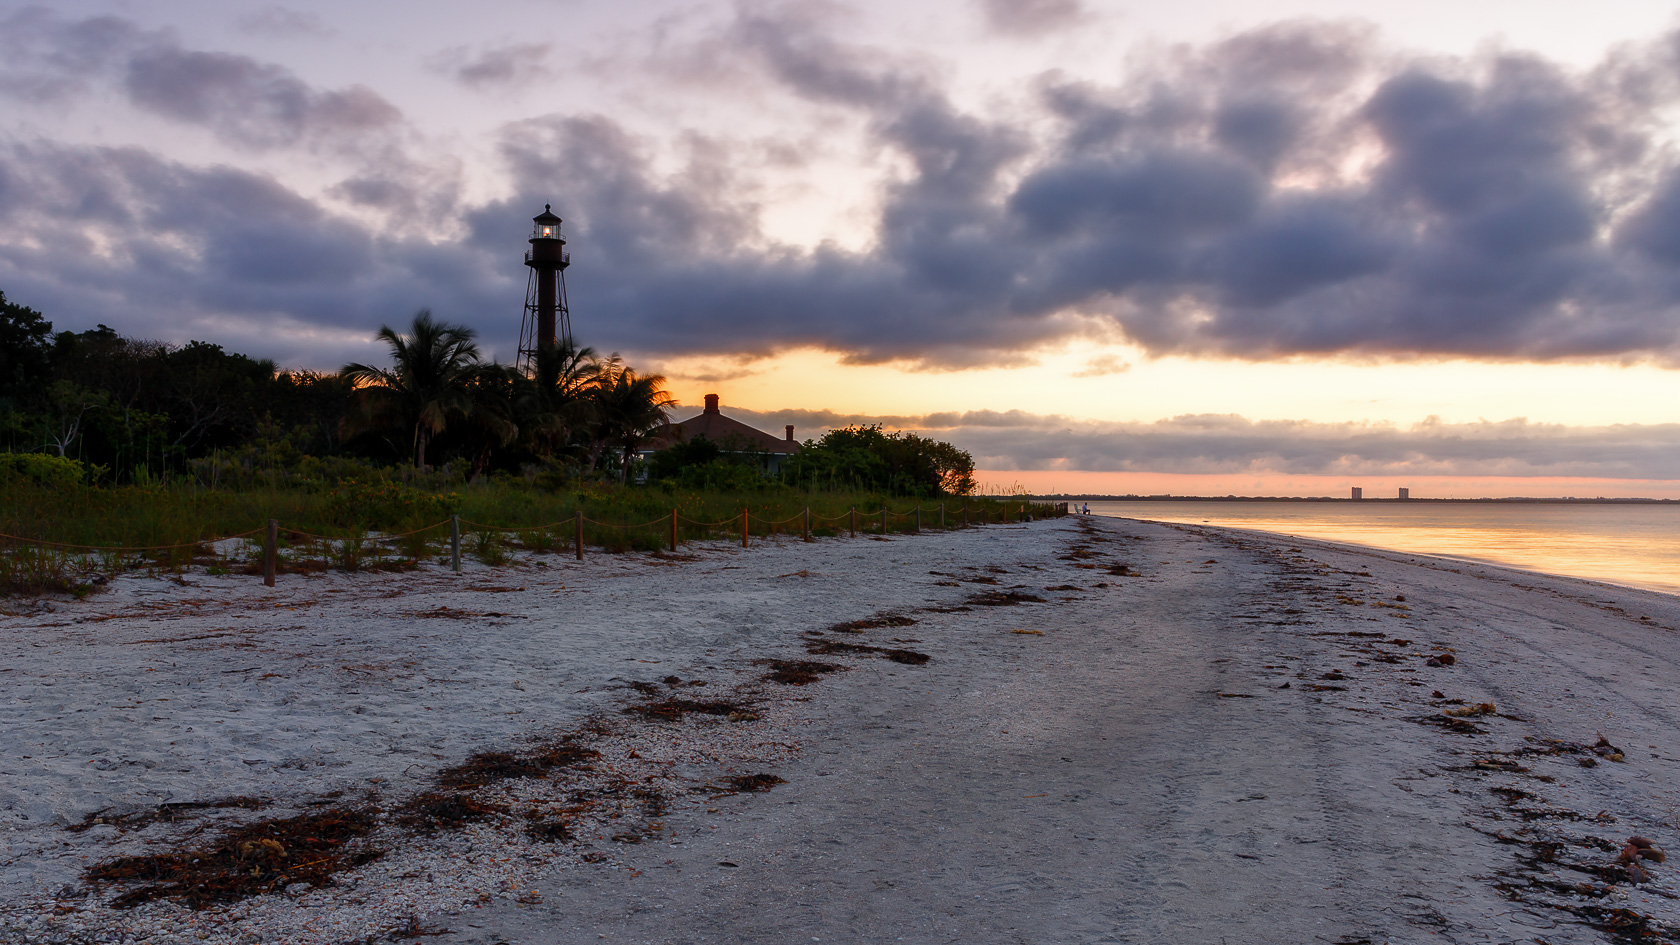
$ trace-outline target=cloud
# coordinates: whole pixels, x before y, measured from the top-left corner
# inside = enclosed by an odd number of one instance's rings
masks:
[[[730,33],[740,52],[797,97],[859,113],[876,143],[906,159],[911,172],[884,185],[874,247],[859,254],[762,246],[753,208],[728,186],[694,189],[651,172],[653,147],[604,132],[610,123],[549,122],[552,147],[611,170],[603,179],[574,174],[578,247],[609,235],[599,247],[603,278],[627,286],[600,311],[636,346],[669,351],[814,343],[861,362],[903,358],[959,367],[1107,325],[1153,353],[1269,358],[1332,352],[1384,357],[1466,356],[1519,359],[1649,356],[1672,361],[1680,351],[1680,270],[1662,196],[1626,184],[1663,175],[1668,156],[1643,129],[1665,94],[1625,95],[1626,82],[1569,73],[1536,58],[1503,52],[1466,60],[1410,59],[1382,50],[1367,27],[1287,23],[1184,52],[1114,86],[1049,78],[1040,102],[1059,125],[1048,138],[1020,122],[958,110],[929,69],[836,40],[812,19],[761,13],[745,14]],[[563,165],[555,159],[539,171],[527,162],[515,181],[558,178]]]
[[[89,91],[95,83],[110,82],[138,109],[182,123],[204,127],[221,140],[247,149],[274,149],[300,145],[356,148],[401,124],[400,110],[363,84],[340,89],[316,89],[289,70],[242,55],[186,49],[166,32],[144,30],[116,16],[69,21],[39,8],[28,8],[0,23],[0,48],[8,65],[0,67],[0,93],[36,102],[63,100]]]
[[[980,9],[988,26],[996,32],[1014,35],[1034,35],[1075,25],[1088,17],[1079,0],[979,0]]]
[[[1189,415],[1148,423],[1102,423],[1017,411],[979,411],[911,416],[848,415],[824,411],[747,411],[724,407],[730,415],[767,430],[792,422],[800,439],[819,437],[826,430],[853,424],[877,424],[945,439],[971,452],[982,468],[1001,470],[1046,470],[1223,474],[1558,477],[1646,480],[1680,479],[1680,424],[1624,425],[1589,427],[1532,423],[1525,420],[1448,424],[1432,418],[1410,426],[1368,423],[1321,423],[1301,420],[1255,421],[1236,415]]]
[[[224,140],[253,148],[275,148],[321,139],[351,140],[393,127],[402,118],[398,109],[365,85],[326,91],[313,89],[286,70],[241,56],[191,51],[163,46],[137,52],[129,61],[123,82],[130,99],[139,107],[182,122],[204,126]]]
[[[234,23],[243,31],[265,37],[287,36],[316,39],[333,35],[333,31],[326,26],[318,15],[284,7],[270,5],[239,16]]]
[[[1130,370],[1132,365],[1113,355],[1103,355],[1096,358],[1091,359],[1084,368],[1073,373],[1072,377],[1093,377],[1106,376],[1123,373]]]
[[[548,62],[553,44],[545,43],[518,43],[475,50],[465,46],[450,47],[428,58],[426,64],[431,70],[447,75],[462,84],[475,89],[507,88],[519,85],[537,83],[555,75]]]
[[[267,175],[223,166],[205,168],[169,161],[145,150],[37,145],[0,146],[0,230],[32,233],[32,240],[0,239],[0,270],[9,295],[37,299],[60,327],[90,327],[95,319],[114,323],[129,335],[173,339],[247,337],[284,363],[329,367],[341,360],[346,330],[370,338],[375,329],[429,303],[445,314],[491,310],[522,294],[523,279],[458,250],[440,250],[417,233],[400,238],[377,235],[358,221],[334,214]],[[66,311],[90,314],[84,323],[64,318]]]
[[[161,33],[145,31],[125,19],[111,16],[93,17],[78,21],[66,21],[43,7],[26,7],[0,20],[0,94],[35,103],[62,102],[88,89],[91,79],[103,76],[111,56],[119,57],[142,43],[165,41]]]
[[[481,328],[492,347],[511,348],[525,273],[519,261],[526,218],[548,202],[567,219],[574,325],[587,343],[654,356],[755,355],[812,345],[856,363],[902,360],[944,370],[1027,358],[1035,347],[1093,334],[1164,354],[1267,359],[1337,353],[1376,358],[1680,359],[1680,168],[1664,119],[1680,101],[1675,37],[1620,51],[1600,68],[1575,72],[1527,54],[1496,50],[1465,58],[1412,56],[1387,48],[1367,26],[1289,22],[1139,60],[1117,81],[1048,74],[1009,107],[963,108],[939,64],[844,40],[842,18],[798,7],[750,6],[694,44],[794,112],[865,136],[857,148],[884,166],[865,249],[780,244],[766,232],[765,154],[780,154],[779,172],[799,171],[804,131],[748,138],[725,126],[638,133],[618,117],[585,113],[534,114],[472,144],[500,162],[470,169],[408,154],[402,115],[374,89],[321,87],[274,63],[182,45],[117,18],[70,20],[36,9],[11,15],[0,30],[0,94],[37,102],[88,94],[101,81],[140,108],[253,150],[307,147],[350,165],[322,195],[308,195],[260,172],[188,165],[165,145],[109,150],[0,135],[0,282],[11,296],[64,317],[156,334],[274,313],[327,330],[400,318],[422,303]],[[449,74],[487,88],[541,74],[549,50],[537,45],[452,50]],[[425,216],[425,233],[374,224],[393,215]],[[463,200],[468,174],[498,197]],[[265,236],[260,213],[279,215]]]

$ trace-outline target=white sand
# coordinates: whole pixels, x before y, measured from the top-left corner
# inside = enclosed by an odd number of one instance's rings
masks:
[[[751,941],[1076,942],[1603,942],[1580,908],[1627,909],[1680,928],[1680,862],[1655,867],[1643,887],[1533,860],[1537,851],[1586,870],[1610,868],[1621,841],[1641,833],[1680,853],[1675,645],[1680,599],[1591,583],[1214,529],[1095,520],[1096,544],[1071,519],[953,534],[706,550],[690,563],[627,555],[455,574],[285,576],[273,591],[248,578],[121,579],[103,596],[0,619],[0,939],[345,942],[416,919],[442,942]],[[884,611],[961,603],[985,571],[1048,602],[914,615],[919,623],[844,638],[930,653],[928,666],[829,656],[856,668],[803,688],[766,686],[762,721],[624,725],[603,762],[672,796],[671,813],[642,823],[659,842],[613,844],[612,827],[586,824],[576,845],[531,845],[509,821],[419,842],[382,830],[387,856],[334,888],[195,913],[169,902],[116,911],[75,887],[85,865],[218,823],[286,813],[330,790],[394,803],[470,753],[573,727],[634,697],[615,681],[704,678],[715,695],[752,678],[754,657],[803,657],[802,632]],[[276,806],[133,831],[63,829],[95,812],[236,795],[272,797]],[[728,773],[762,770],[788,779],[768,794],[682,796],[678,789]],[[1499,705],[1474,736],[1413,722],[1452,707],[1447,698]],[[1590,746],[1601,733],[1627,753],[1620,763],[1577,754],[1511,754],[1553,739]],[[565,785],[531,784],[497,797],[533,806]],[[1077,566],[1127,562],[1142,578]],[[1421,657],[1450,649],[1456,665],[1426,668]],[[1078,545],[1099,557],[1064,559]]]

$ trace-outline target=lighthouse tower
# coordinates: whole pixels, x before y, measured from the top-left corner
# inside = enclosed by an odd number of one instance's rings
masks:
[[[545,205],[544,212],[533,218],[534,225],[525,262],[530,270],[519,346],[519,367],[528,372],[533,369],[538,352],[572,342],[564,273],[570,261],[561,232],[562,219],[553,214],[549,205]]]

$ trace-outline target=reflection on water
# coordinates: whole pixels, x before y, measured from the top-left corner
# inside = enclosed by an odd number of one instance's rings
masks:
[[[1463,558],[1680,594],[1680,505],[1594,505],[1414,503],[1362,503],[1164,502],[1090,502],[1092,513],[1128,518],[1230,526],[1412,552]]]

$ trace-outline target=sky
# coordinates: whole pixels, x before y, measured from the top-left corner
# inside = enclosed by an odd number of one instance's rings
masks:
[[[548,203],[566,220],[572,322],[579,341],[666,375],[686,414],[710,392],[742,420],[807,436],[846,422],[925,432],[970,450],[989,489],[1143,494],[1370,495],[1680,495],[1680,7],[1650,2],[1227,0],[928,0],[912,3],[519,0],[382,4],[57,0],[49,6],[0,1],[0,291],[69,330],[105,323],[126,334],[176,343],[199,339],[310,370],[383,357],[373,332],[423,308],[476,329],[487,353],[511,361],[518,340],[530,219]]]

